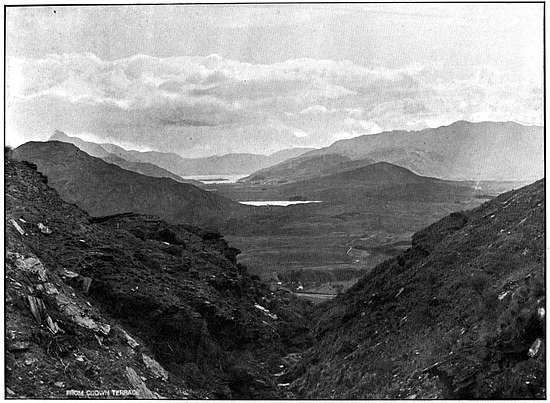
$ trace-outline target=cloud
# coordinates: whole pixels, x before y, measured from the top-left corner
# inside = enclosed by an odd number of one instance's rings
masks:
[[[304,109],[299,112],[301,114],[323,114],[328,112],[328,110],[325,106],[321,105],[312,105]]]
[[[439,124],[449,124],[456,120],[512,120],[527,124],[543,124],[543,94],[542,77],[500,70],[484,65],[456,71],[450,66],[413,64],[397,69],[364,67],[348,61],[320,60],[302,58],[271,64],[253,64],[227,59],[219,55],[160,58],[142,55],[111,61],[102,60],[91,53],[77,54],[53,54],[39,59],[25,58],[7,58],[7,136],[25,137],[25,132],[46,132],[41,137],[47,137],[52,127],[79,132],[93,133],[100,138],[118,136],[124,141],[142,146],[182,152],[207,152],[207,144],[220,154],[238,146],[247,151],[275,151],[279,148],[294,146],[325,146],[335,140],[396,129],[418,129]],[[70,127],[54,126],[57,121]]]
[[[300,138],[304,138],[309,137],[309,134],[302,130],[298,129],[296,129],[293,133],[296,137]]]

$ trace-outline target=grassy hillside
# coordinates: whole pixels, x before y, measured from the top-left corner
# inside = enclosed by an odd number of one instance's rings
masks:
[[[56,189],[65,200],[78,205],[93,215],[106,215],[127,212],[131,212],[156,215],[173,222],[213,225],[220,220],[229,217],[236,217],[247,212],[249,208],[212,193],[204,191],[192,185],[178,182],[167,178],[155,178],[128,171],[87,154],[71,144],[54,141],[50,142],[29,142],[12,151],[14,158],[21,161],[28,161],[37,165],[39,171],[49,177],[49,184]]]
[[[545,388],[545,186],[543,179],[519,190],[505,193],[473,210],[455,213],[416,233],[412,239],[412,247],[398,256],[379,265],[347,292],[320,307],[312,319],[315,323],[314,337],[317,342],[303,361],[285,375],[285,381],[293,381],[292,388],[302,398],[451,398],[456,399],[545,398]]]

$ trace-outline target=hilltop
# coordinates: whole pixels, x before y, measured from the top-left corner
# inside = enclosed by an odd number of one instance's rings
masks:
[[[118,166],[124,169],[142,174],[148,176],[162,178],[169,178],[184,183],[191,183],[197,185],[201,182],[185,180],[169,171],[151,163],[136,161],[127,150],[112,144],[98,144],[81,140],[80,138],[68,136],[64,133],[60,131],[56,131],[49,139],[49,141],[58,141],[73,144],[83,151],[92,156],[100,158],[107,162]]]
[[[276,183],[281,179],[295,181],[310,178],[310,171],[302,165],[315,164],[321,156],[329,156],[334,159],[340,156],[344,162],[346,158],[352,161],[369,160],[373,162],[385,161],[407,168],[420,175],[452,180],[492,181],[535,180],[544,176],[544,137],[543,128],[539,126],[525,126],[511,122],[485,122],[473,123],[460,121],[447,126],[411,132],[405,131],[391,131],[378,134],[360,136],[351,139],[338,141],[327,147],[311,151],[291,160],[253,174],[243,181],[254,183]],[[346,163],[333,165],[332,174],[349,168]],[[319,173],[324,176],[329,173],[325,170]],[[297,172],[289,173],[294,168],[298,168]]]
[[[352,208],[357,208],[357,203],[366,199],[419,201],[442,202],[459,200],[465,197],[474,197],[482,193],[474,188],[472,182],[466,182],[452,181],[418,175],[408,169],[386,162],[368,163],[361,159],[359,168],[350,168],[344,171],[332,174],[322,175],[295,182],[285,183],[280,183],[275,186],[262,185],[256,186],[245,183],[239,183],[234,186],[219,187],[216,192],[221,195],[235,199],[242,197],[255,198],[260,197],[269,200],[317,200],[329,203],[345,204]]]
[[[347,292],[318,308],[312,317],[315,343],[302,361],[282,377],[301,398],[377,399],[390,398],[445,398],[458,399],[545,398],[545,185],[542,179],[530,185],[501,195],[470,211],[456,212],[414,234],[411,248],[376,267]]]
[[[64,202],[34,166],[7,158],[5,165],[6,195],[6,269],[5,273],[6,345],[6,394],[13,398],[67,398],[67,391],[136,391],[140,398],[226,398],[278,398],[291,396],[277,384],[276,373],[289,362],[285,357],[307,342],[301,314],[308,306],[285,293],[273,293],[257,279],[248,275],[245,267],[236,263],[237,250],[229,246],[220,234],[185,225],[168,224],[157,217],[130,213],[104,217],[92,217],[75,205]],[[82,396],[120,398],[129,396],[100,394]]]
[[[440,179],[418,175],[407,169],[387,162],[378,162],[366,166],[316,178],[309,179],[289,184],[282,185],[277,189],[278,193],[288,195],[303,195],[305,199],[332,201],[351,205],[367,198],[373,198],[385,200],[429,201],[434,202],[452,201],[466,197],[472,196],[477,192],[467,183],[440,180]]]
[[[49,142],[29,142],[13,150],[13,158],[22,161],[28,161],[36,165],[39,171],[48,177],[50,185],[56,189],[64,200],[77,204],[91,214],[97,216],[128,212],[157,215],[172,222],[214,225],[222,218],[231,217],[238,217],[248,211],[247,207],[212,193],[200,189],[190,184],[180,183],[168,178],[154,178],[126,170],[85,153],[72,144],[54,141]]]
[[[302,158],[296,157],[268,168],[262,169],[238,181],[242,183],[267,185],[270,184],[279,184],[309,179],[331,174],[375,163],[373,159],[364,159],[357,161],[353,161],[348,157],[335,154],[322,154],[324,155],[303,156]]]

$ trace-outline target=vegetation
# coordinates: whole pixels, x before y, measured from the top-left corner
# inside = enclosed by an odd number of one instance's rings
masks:
[[[544,231],[545,213],[543,180],[532,185],[500,196],[474,210],[453,214],[413,235],[412,248],[378,266],[347,292],[320,307],[315,315],[315,346],[292,371],[293,390],[303,398],[442,398],[465,399],[494,398],[543,398],[545,394],[545,346]]]
[[[245,267],[236,263],[237,249],[230,247],[219,233],[185,225],[169,224],[157,217],[128,213],[93,218],[77,206],[63,202],[55,191],[48,186],[32,166],[6,159],[6,246],[7,250],[6,301],[8,341],[6,384],[14,397],[65,398],[65,390],[134,389],[133,381],[142,383],[150,399],[155,393],[168,398],[281,398],[289,394],[278,386],[275,377],[285,356],[308,344],[302,316],[310,306],[285,292],[272,293],[265,284],[248,275]],[[159,379],[146,365],[154,359],[167,371],[168,381]]]

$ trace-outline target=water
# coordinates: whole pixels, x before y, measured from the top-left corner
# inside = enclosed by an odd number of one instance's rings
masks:
[[[183,179],[194,180],[199,181],[205,184],[216,184],[225,183],[227,184],[232,183],[236,183],[240,179],[245,177],[250,174],[230,174],[232,175],[224,174],[215,174],[213,175],[200,175],[182,176]]]
[[[319,203],[322,201],[239,201],[239,203],[248,205],[257,206],[286,206],[298,204]]]

